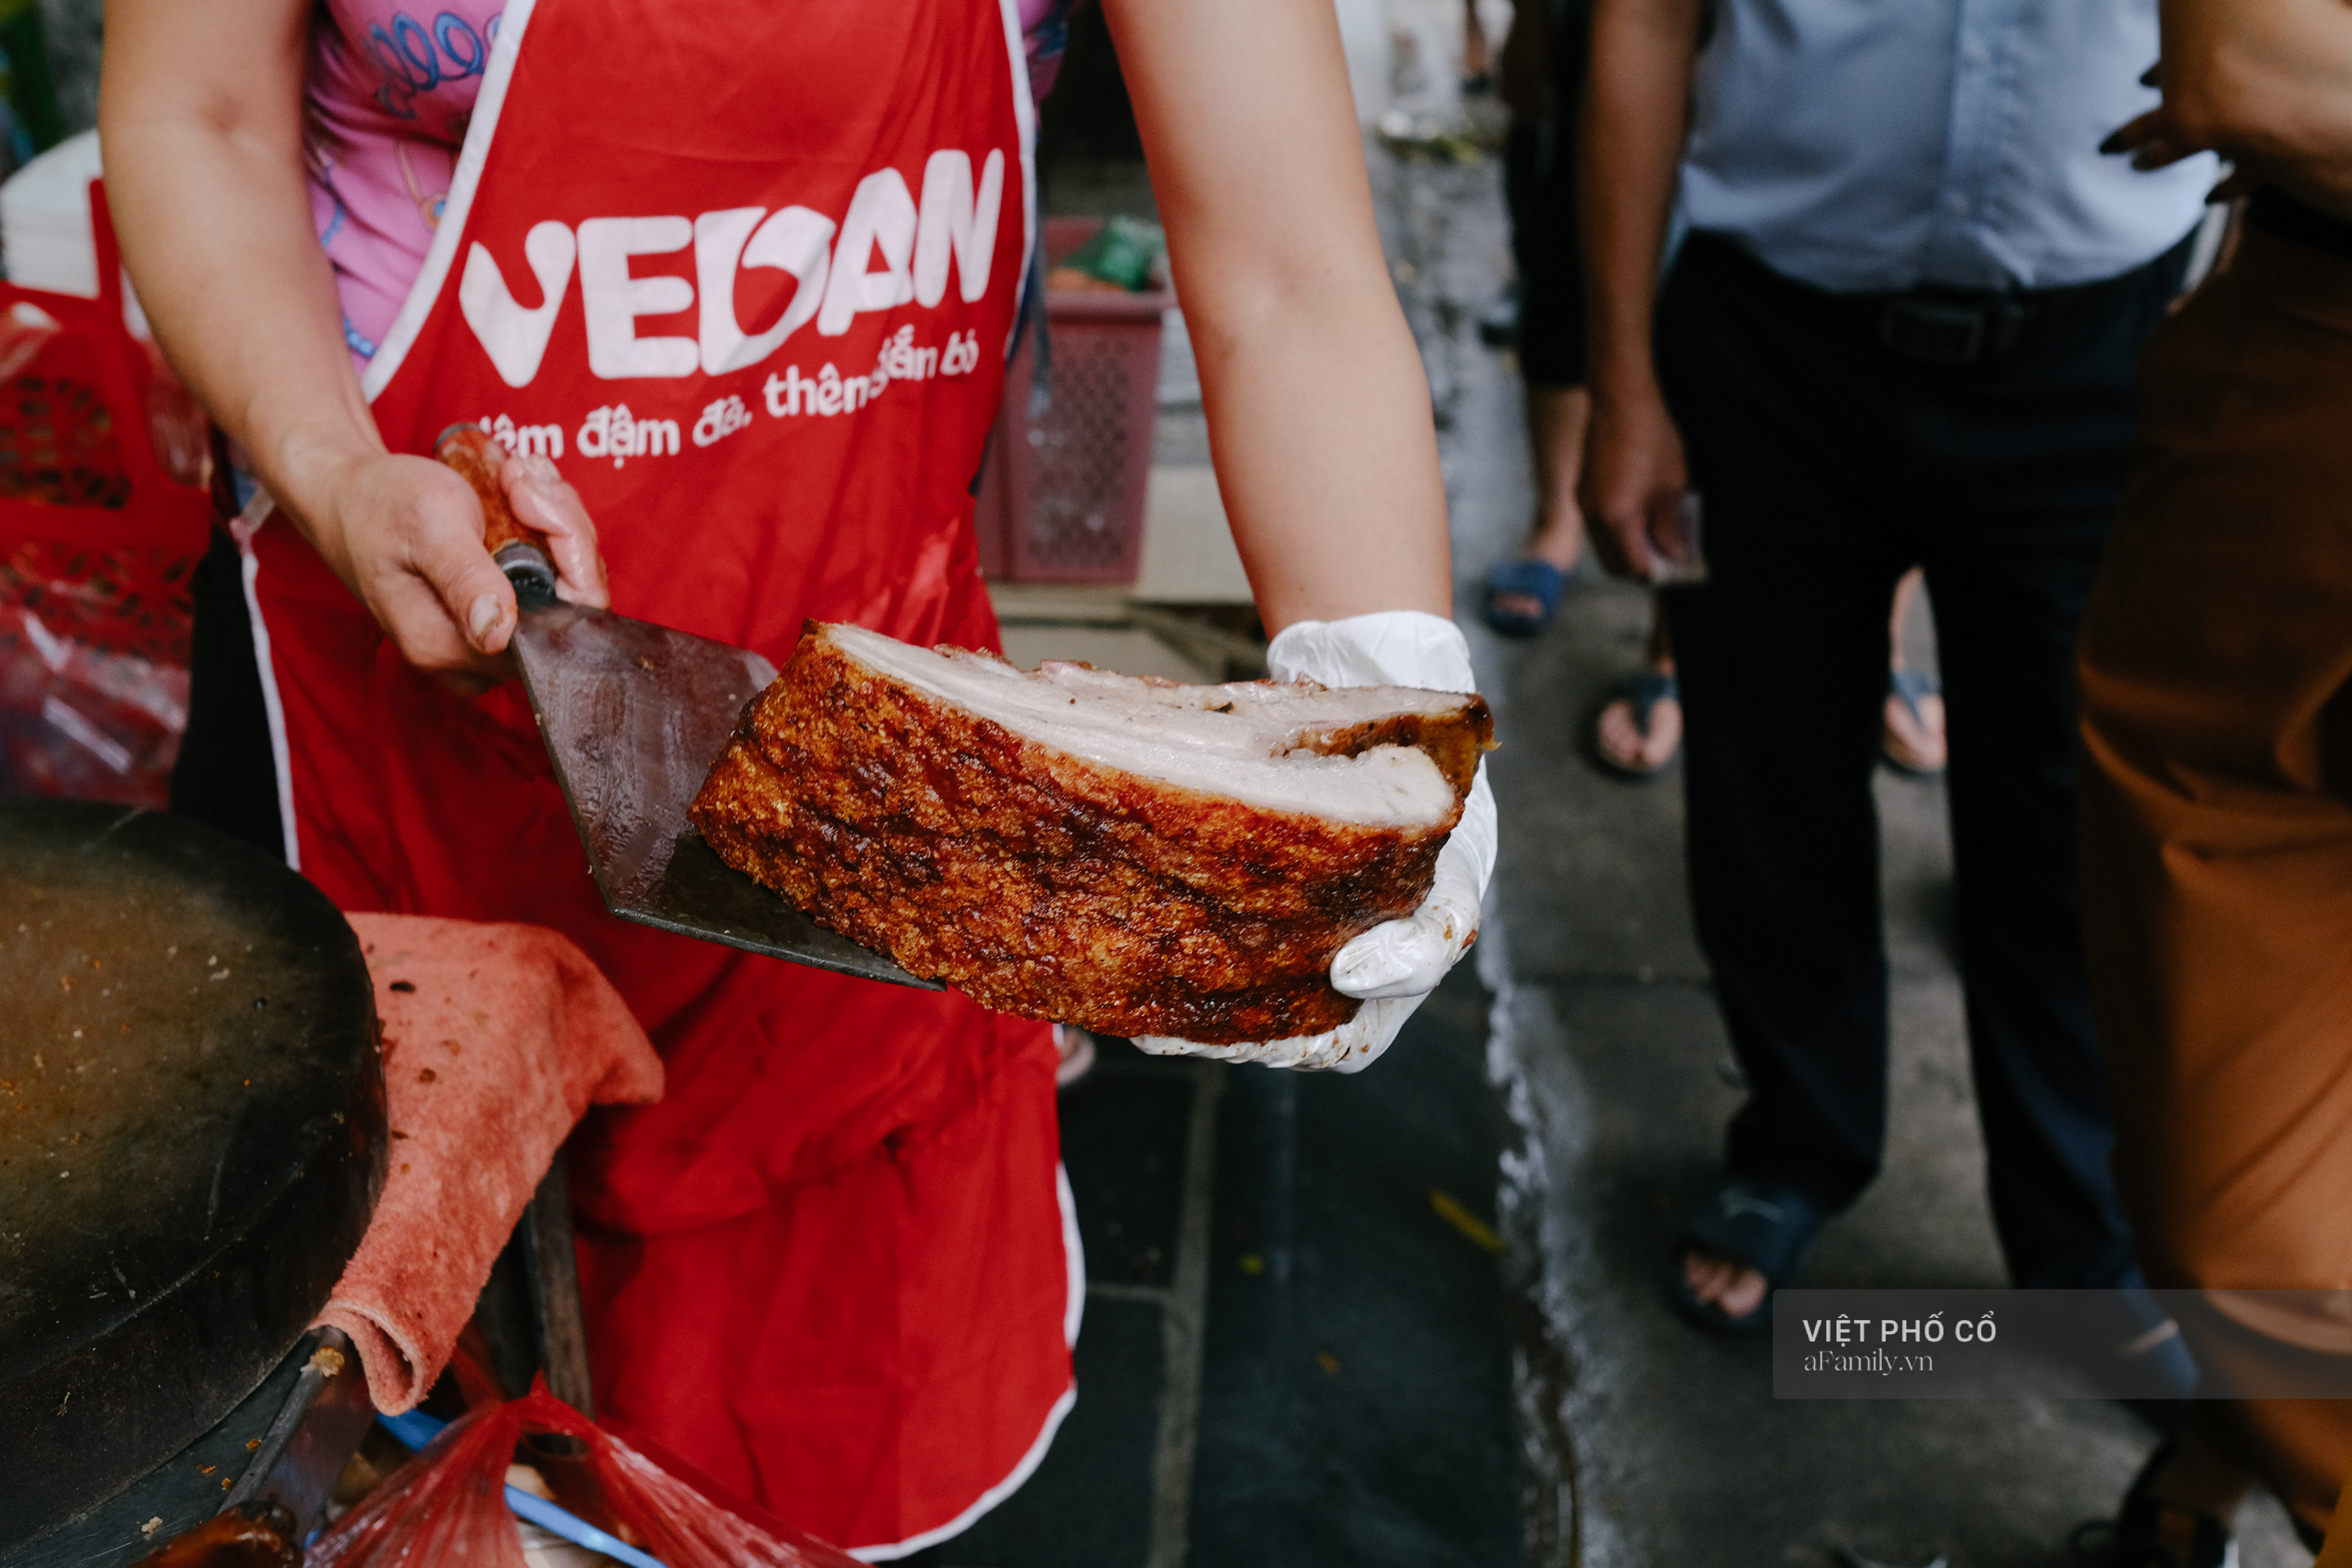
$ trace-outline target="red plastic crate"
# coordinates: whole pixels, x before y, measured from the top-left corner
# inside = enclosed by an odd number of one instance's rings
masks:
[[[1048,402],[1033,413],[1034,338],[1025,338],[1006,375],[1005,395],[975,511],[982,573],[991,578],[1035,583],[1129,583],[1140,571],[1144,511],[1152,455],[1162,316],[1176,302],[1171,292],[1048,291],[1044,301],[1051,351]],[[1102,219],[1046,218],[1044,237],[1049,267],[1092,237]]]

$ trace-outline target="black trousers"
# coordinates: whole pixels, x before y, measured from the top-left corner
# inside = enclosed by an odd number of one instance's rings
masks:
[[[1578,4],[1554,6],[1549,27],[1549,111],[1538,118],[1513,118],[1507,132],[1503,163],[1505,196],[1520,290],[1517,344],[1523,381],[1528,386],[1563,391],[1586,384],[1588,360],[1576,159],[1577,130],[1589,66],[1590,6]]]
[[[1727,240],[1702,233],[1688,240],[1660,301],[1658,365],[1705,506],[1706,585],[1667,593],[1686,722],[1685,773],[1690,882],[1697,931],[1750,1096],[1727,1131],[1727,1163],[1736,1173],[1785,1183],[1834,1210],[1850,1205],[1881,1168],[1887,1109],[1887,989],[1873,782],[1885,693],[1890,595],[1904,572],[1924,563],[1934,609],[1947,701],[1958,956],[1994,1219],[2013,1280],[2023,1287],[2104,1287],[2134,1277],[2127,1233],[2109,1169],[2113,1121],[2090,1016],[2074,881],[2076,634],[2126,471],[2136,360],[2177,288],[2187,247],[2110,283],[2038,298],[2005,353],[1969,366],[1923,363],[1880,346],[1881,302],[1829,295],[1774,274]]]

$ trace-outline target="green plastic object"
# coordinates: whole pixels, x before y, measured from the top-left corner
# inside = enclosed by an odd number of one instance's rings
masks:
[[[51,74],[38,0],[0,0],[0,159],[10,172],[63,139],[64,129]]]
[[[1087,240],[1058,264],[1130,291],[1141,291],[1150,287],[1152,268],[1165,247],[1164,234],[1157,226],[1123,216],[1113,216]]]

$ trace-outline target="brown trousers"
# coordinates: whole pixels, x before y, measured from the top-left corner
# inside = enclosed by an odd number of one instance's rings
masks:
[[[2184,1288],[2352,1288],[2352,261],[2252,231],[2231,268],[2193,299],[2152,342],[2141,368],[2139,441],[2126,500],[2084,626],[2081,670],[2087,763],[2079,790],[2085,943],[2118,1119],[2116,1172],[2151,1284]],[[2204,1432],[2268,1484],[2315,1541],[2352,1467],[2352,1402],[2262,1401],[2198,1405]],[[2287,1371],[2352,1352],[2352,1324],[2340,1312],[2292,1321],[2208,1310],[2181,1320],[2202,1366],[2255,1363]]]

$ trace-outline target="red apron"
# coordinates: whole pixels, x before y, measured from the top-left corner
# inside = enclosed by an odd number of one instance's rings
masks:
[[[427,265],[365,379],[391,449],[422,454],[448,422],[477,419],[512,445],[553,455],[598,521],[618,611],[788,658],[804,616],[853,621],[912,642],[998,646],[978,572],[968,490],[998,398],[1029,235],[1031,116],[1012,0],[873,0],[853,6],[518,0],[508,7]],[[297,863],[345,908],[541,923],[573,937],[621,989],[667,1058],[669,1089],[659,1106],[601,1115],[573,1139],[572,1167],[599,1412],[802,1528],[885,1558],[950,1535],[1026,1478],[1074,1397],[1068,1352],[1081,1286],[1058,1166],[1048,1031],[944,995],[843,978],[620,923],[603,911],[519,687],[462,700],[415,672],[307,544],[282,522],[251,533],[247,567]]]

